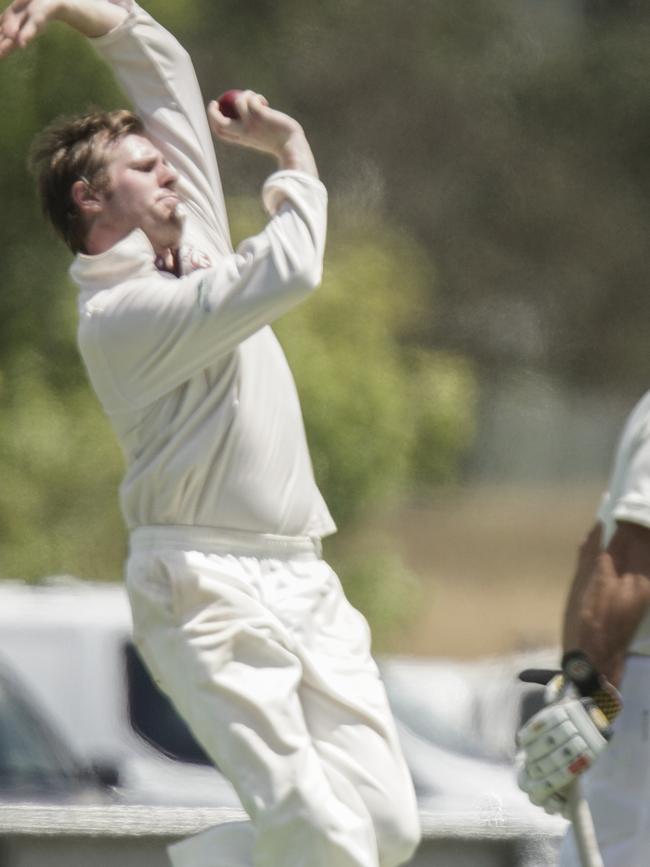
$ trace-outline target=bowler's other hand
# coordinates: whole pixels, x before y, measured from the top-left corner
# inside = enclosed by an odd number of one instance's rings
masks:
[[[9,55],[17,48],[23,48],[44,31],[51,20],[59,20],[83,35],[92,38],[103,36],[123,21],[127,17],[129,4],[124,0],[57,0],[14,0],[0,16],[0,59]]]
[[[208,109],[208,115],[211,128],[215,136],[227,142],[267,153],[277,158],[281,167],[301,170],[317,176],[317,170],[312,153],[302,128],[296,120],[286,114],[271,108],[264,97],[249,90],[244,90],[234,102],[239,117],[234,119],[225,116],[220,110],[217,100],[210,102]]]
[[[14,0],[4,11],[0,16],[0,59],[4,58],[18,48],[23,48],[42,32],[50,21],[56,16],[58,9],[58,0]]]

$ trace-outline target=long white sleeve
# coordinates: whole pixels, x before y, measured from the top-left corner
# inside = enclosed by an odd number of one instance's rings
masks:
[[[102,368],[108,375],[101,387],[105,407],[118,411],[124,402],[133,408],[146,406],[226,355],[255,333],[304,299],[320,283],[326,228],[327,193],[321,182],[301,173],[284,171],[271,175],[264,188],[268,208],[280,207],[261,233],[243,242],[236,253],[220,258],[215,266],[197,271],[179,279],[154,269],[152,251],[143,232],[137,231],[102,255],[77,257],[70,274],[81,287],[106,288],[90,297],[84,307],[84,327],[80,333],[84,357],[102,356]]]
[[[202,223],[218,253],[226,254],[232,251],[224,198],[211,136],[202,96],[190,57],[178,40],[132,0],[125,0],[121,4],[129,12],[124,22],[104,36],[90,40],[101,57],[108,63],[145,125],[147,132],[169,162],[179,173],[179,192]]]

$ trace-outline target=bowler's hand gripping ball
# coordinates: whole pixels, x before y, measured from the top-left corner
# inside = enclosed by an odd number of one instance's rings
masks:
[[[242,92],[240,89],[231,89],[219,96],[217,101],[222,114],[231,119],[239,119],[239,114],[234,103]]]

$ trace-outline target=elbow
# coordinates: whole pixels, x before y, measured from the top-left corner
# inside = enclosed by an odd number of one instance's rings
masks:
[[[276,257],[275,269],[281,283],[290,294],[296,297],[306,297],[316,290],[322,281],[323,267],[323,258],[321,253],[314,245],[304,246],[299,252],[283,250],[281,257]]]
[[[320,285],[322,281],[322,275],[323,269],[321,256],[314,256],[313,260],[302,263],[301,267],[297,268],[291,280],[301,294],[308,295],[315,291]]]
[[[302,218],[294,211],[287,210],[275,223],[271,243],[272,254],[279,277],[294,292],[301,295],[310,295],[320,284],[322,279],[325,238],[324,226]]]

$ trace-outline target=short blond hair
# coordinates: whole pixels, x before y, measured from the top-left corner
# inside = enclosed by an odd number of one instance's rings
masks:
[[[136,114],[127,110],[109,111],[94,111],[79,116],[59,118],[51,124],[34,140],[29,157],[29,166],[36,177],[43,212],[58,233],[73,253],[84,252],[87,224],[71,194],[73,184],[81,179],[97,190],[107,189],[106,154],[108,145],[129,134],[144,134],[143,122]]]

